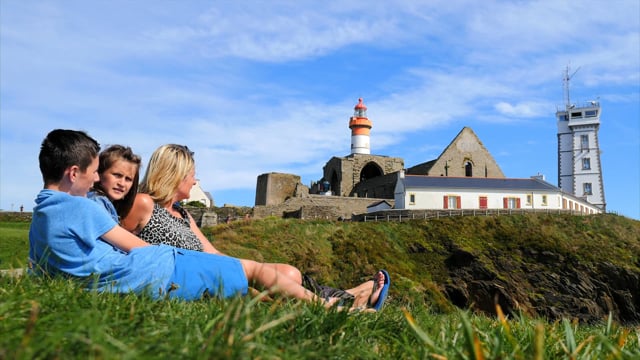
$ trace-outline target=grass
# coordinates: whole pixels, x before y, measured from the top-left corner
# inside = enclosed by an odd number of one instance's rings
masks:
[[[62,278],[46,279],[27,277],[17,278],[0,275],[0,334],[0,358],[23,359],[64,358],[124,359],[131,358],[208,358],[235,359],[245,358],[290,359],[376,359],[380,358],[491,359],[631,359],[640,357],[640,330],[620,327],[611,322],[583,327],[568,321],[550,323],[525,317],[494,319],[461,311],[445,314],[432,313],[428,307],[409,307],[393,301],[383,312],[374,314],[327,311],[316,305],[292,301],[261,302],[259,298],[239,298],[223,301],[213,299],[190,302],[172,301],[155,301],[144,296],[103,294],[80,289],[76,283]]]
[[[452,219],[398,223],[343,223],[270,219],[221,225],[203,230],[218,248],[235,256],[254,255],[264,260],[288,262],[314,273],[322,281],[339,286],[351,285],[366,278],[379,267],[386,267],[392,275],[393,285],[385,311],[373,314],[326,311],[317,305],[279,299],[274,302],[248,297],[221,301],[214,299],[186,302],[168,300],[156,301],[144,296],[104,294],[84,290],[68,279],[0,276],[0,359],[87,358],[101,359],[156,358],[376,359],[380,358],[473,359],[640,359],[640,328],[620,326],[609,318],[594,324],[581,324],[568,319],[549,321],[520,314],[504,316],[500,308],[496,308],[497,318],[455,309],[443,298],[433,281],[445,276],[440,265],[451,248],[462,248],[480,257],[515,253],[523,248],[559,253],[569,261],[609,261],[637,269],[640,264],[640,224],[617,217],[504,217],[498,218]],[[28,223],[0,218],[0,267],[24,266],[28,251]]]
[[[0,221],[0,269],[4,269],[24,267],[26,264],[28,256],[28,240],[29,222],[19,221]]]

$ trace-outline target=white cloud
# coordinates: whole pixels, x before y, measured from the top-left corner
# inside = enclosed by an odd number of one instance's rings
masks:
[[[542,106],[538,103],[520,103],[513,105],[506,102],[499,102],[494,106],[497,111],[501,114],[514,117],[538,117],[543,115],[540,110],[548,108]]]

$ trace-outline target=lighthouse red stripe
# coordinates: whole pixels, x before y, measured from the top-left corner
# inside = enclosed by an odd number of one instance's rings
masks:
[[[353,128],[352,129],[352,136],[355,135],[365,135],[369,136],[370,134],[370,129],[366,127],[355,127]]]

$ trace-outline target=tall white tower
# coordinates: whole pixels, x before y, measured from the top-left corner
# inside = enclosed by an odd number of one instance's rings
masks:
[[[586,104],[572,104],[569,95],[569,83],[571,77],[568,66],[564,75],[565,109],[557,111],[556,115],[558,131],[558,185],[563,191],[585,199],[605,211],[606,207],[598,138],[598,133],[601,109],[598,101],[592,101]]]
[[[370,130],[372,127],[372,122],[367,117],[366,112],[367,108],[364,104],[362,98],[359,98],[359,103],[354,108],[354,115],[350,118],[349,127],[351,130],[351,154],[370,154]]]

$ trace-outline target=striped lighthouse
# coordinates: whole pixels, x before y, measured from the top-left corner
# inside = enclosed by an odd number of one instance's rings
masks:
[[[351,130],[351,154],[370,154],[370,130],[372,127],[372,122],[367,118],[366,111],[367,109],[363,102],[363,98],[359,98],[359,102],[354,108],[354,115],[350,118],[349,127]]]

